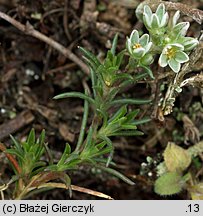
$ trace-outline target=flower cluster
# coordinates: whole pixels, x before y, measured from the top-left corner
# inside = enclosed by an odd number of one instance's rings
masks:
[[[165,8],[164,4],[160,4],[157,9],[155,13],[153,13],[148,5],[145,5],[144,10],[143,17],[143,21],[146,27],[151,33],[160,34],[164,32],[165,31],[164,27],[166,26],[168,22],[169,16],[167,12],[165,12]]]
[[[178,19],[180,18],[180,11],[177,11],[169,20],[169,16],[165,9],[163,2],[158,7],[155,13],[153,13],[149,6],[145,5],[143,9],[142,20],[145,26],[149,32],[149,35],[145,34],[139,38],[138,30],[133,30],[129,38],[127,38],[127,49],[130,56],[138,61],[140,65],[149,66],[153,61],[153,54],[160,54],[159,61],[158,61],[160,66],[163,67],[169,66],[175,73],[179,72],[181,68],[181,64],[187,62],[189,59],[188,52],[192,50],[198,44],[198,40],[194,38],[185,36],[190,25],[189,22],[182,22],[178,23]],[[138,17],[141,14],[137,14]]]

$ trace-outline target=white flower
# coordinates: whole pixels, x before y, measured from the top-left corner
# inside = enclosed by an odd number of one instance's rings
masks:
[[[174,43],[176,44],[169,44],[165,46],[159,58],[159,64],[161,67],[165,67],[168,65],[175,73],[179,72],[181,67],[181,63],[187,62],[189,59],[188,55],[184,52],[184,46],[180,44]]]
[[[126,43],[127,49],[130,55],[136,59],[141,59],[150,49],[152,45],[152,42],[149,42],[149,35],[147,34],[142,35],[140,38],[137,30],[133,30],[130,36],[130,38],[127,38],[127,42]]]
[[[167,12],[165,12],[165,6],[163,3],[159,5],[155,13],[153,13],[148,5],[145,5],[144,8],[143,19],[144,23],[148,30],[153,32],[155,30],[162,28],[166,26],[168,22],[169,16]]]

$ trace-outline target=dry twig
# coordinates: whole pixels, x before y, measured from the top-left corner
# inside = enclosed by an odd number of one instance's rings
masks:
[[[71,185],[71,189],[74,191],[76,191],[88,194],[99,197],[105,199],[112,200],[113,198],[103,193],[96,191],[92,190],[82,187],[77,186],[75,185]],[[47,183],[41,184],[39,187],[38,185],[38,189],[43,188],[49,188],[47,187],[54,188],[52,187],[56,188],[59,188],[68,189],[68,186],[64,185],[66,184],[61,183],[57,183],[49,182],[51,183]]]
[[[2,140],[7,137],[11,134],[15,132],[25,126],[29,124],[34,120],[34,116],[33,115],[29,110],[25,110],[19,114],[13,119],[1,125],[0,126],[0,140]]]
[[[19,166],[17,161],[13,156],[13,155],[6,153],[5,154],[7,158],[15,168],[19,174],[22,172],[21,168]],[[5,152],[6,150],[6,146],[2,143],[0,143],[0,151]]]
[[[87,74],[89,74],[89,70],[85,63],[84,63],[73,53],[68,49],[59,43],[43,34],[33,28],[33,27],[28,21],[25,26],[19,22],[11,17],[0,11],[0,18],[4,19],[5,20],[14,26],[18,29],[26,34],[36,38],[46,43],[52,47],[57,50],[61,53],[66,57],[74,62]]]
[[[73,39],[72,38],[68,28],[68,2],[69,4],[68,0],[65,0],[64,4],[65,2],[64,13],[63,20],[64,30],[67,37],[69,41]]]
[[[139,8],[139,13],[142,13],[144,5],[149,5],[152,10],[155,10],[158,6],[160,3],[164,3],[164,6],[165,4],[167,10],[173,10],[177,11],[177,10],[181,11],[184,15],[186,15],[190,17],[197,22],[197,23],[202,24],[203,18],[203,11],[198,9],[195,9],[188,5],[181,3],[167,1],[155,0],[145,0],[138,6]]]

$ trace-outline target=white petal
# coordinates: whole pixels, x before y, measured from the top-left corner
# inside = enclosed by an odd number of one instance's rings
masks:
[[[181,51],[178,51],[175,55],[175,60],[179,62],[179,63],[183,63],[188,61],[189,59],[188,55],[185,53]]]
[[[160,24],[160,27],[163,27],[167,25],[169,18],[168,12],[166,12],[163,17]]]
[[[163,54],[166,54],[167,50],[172,47],[169,43],[168,45],[165,46],[162,51]]]
[[[132,45],[139,42],[139,34],[137,30],[133,30],[130,36],[130,40],[132,44]]]
[[[185,46],[185,51],[189,51],[193,49],[197,46],[199,42],[197,40],[195,43]]]
[[[180,71],[181,65],[181,64],[174,59],[170,59],[168,62],[169,66],[174,72],[178,73]]]
[[[181,32],[180,32],[182,36],[185,36],[187,32],[190,25],[189,21],[188,23],[187,21],[185,25],[182,29]]]
[[[146,27],[147,28],[151,28],[151,15],[150,17],[145,13],[143,13],[143,21]]]
[[[179,23],[176,25],[175,26],[173,29],[173,32],[175,32],[175,34],[185,36],[190,25],[190,23],[188,22],[183,22]]]
[[[172,43],[174,44],[169,44],[169,46],[177,47],[176,48],[176,49],[184,51],[182,50],[184,50],[184,46],[182,44],[176,43]]]
[[[138,49],[134,49],[133,52],[133,56],[136,58],[140,58],[144,55],[145,51],[145,49],[143,48],[136,48]]]
[[[130,40],[127,36],[126,44],[126,48],[127,48],[129,53],[132,54],[132,45]]]
[[[173,17],[172,20],[172,27],[174,27],[175,26],[177,22],[180,17],[180,11],[176,11],[176,12]]]
[[[160,23],[157,15],[155,14],[152,15],[151,28],[158,28],[160,25]]]
[[[150,49],[152,45],[152,42],[150,42],[144,47],[145,49],[145,53],[147,53]]]
[[[156,11],[156,15],[157,15],[160,21],[161,21],[163,16],[164,16],[165,10],[165,6],[162,2],[161,5],[160,3]]]
[[[184,46],[190,45],[194,43],[197,43],[198,45],[199,41],[195,38],[189,37],[185,37],[183,43]]]
[[[168,64],[168,60],[166,55],[162,53],[159,58],[159,61],[158,62],[161,67],[166,67]]]
[[[144,34],[144,36],[143,34],[139,40],[140,45],[141,43],[141,46],[146,46],[148,44],[149,40],[149,35],[148,34]]]
[[[152,12],[150,7],[147,5],[145,5],[144,8],[144,13],[146,13],[150,18],[152,16]]]
[[[190,37],[186,37],[184,38],[185,40],[182,44],[184,45],[184,49],[185,51],[189,51],[193,49],[194,47],[198,45],[199,41],[197,39]]]
[[[141,21],[143,21],[143,5],[139,4],[136,9],[135,13],[137,18]]]

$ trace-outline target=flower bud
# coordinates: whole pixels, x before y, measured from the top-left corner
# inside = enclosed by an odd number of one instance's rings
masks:
[[[153,55],[148,53],[149,54],[144,55],[141,59],[141,61],[140,59],[141,64],[145,65],[149,65],[153,63],[154,57],[153,59]]]

